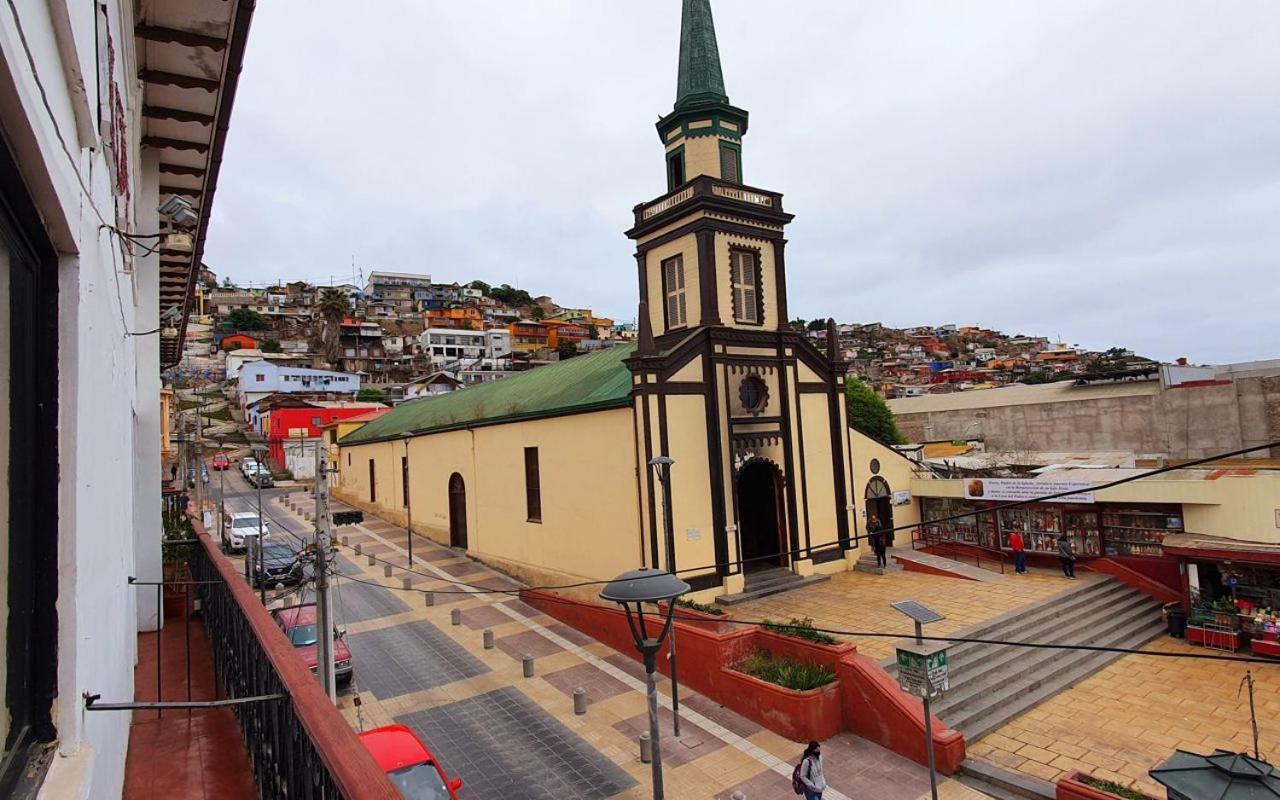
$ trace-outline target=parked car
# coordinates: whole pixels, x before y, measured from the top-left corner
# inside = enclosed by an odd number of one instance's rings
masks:
[[[289,542],[268,537],[262,540],[262,552],[260,558],[258,552],[258,541],[256,537],[251,537],[246,542],[245,574],[251,586],[256,588],[265,582],[268,585],[284,584],[293,585],[301,581],[304,575],[304,566],[293,546]]]
[[[245,477],[249,477],[251,471],[254,471],[258,469],[262,466],[256,459],[249,457],[242,459],[240,466],[240,470]]]
[[[370,730],[357,736],[406,800],[458,800],[457,790],[462,787],[461,778],[450,779],[431,752],[407,726],[395,724]]]
[[[230,465],[230,460],[225,453],[219,452],[212,457],[211,464],[213,469],[221,471],[229,469]]]
[[[281,607],[271,613],[273,617],[313,673],[318,671],[318,631],[316,606],[312,604]],[[334,641],[334,665],[336,682],[340,685],[351,683],[354,672],[351,654],[341,635],[336,635]]]
[[[229,552],[239,552],[244,551],[246,538],[257,536],[260,532],[264,537],[270,535],[269,526],[265,521],[261,521],[257,512],[237,512],[229,514],[223,527],[223,537],[222,542],[223,548]]]
[[[260,467],[248,476],[248,482],[252,485],[259,488],[268,488],[274,485],[272,474],[269,470]]]

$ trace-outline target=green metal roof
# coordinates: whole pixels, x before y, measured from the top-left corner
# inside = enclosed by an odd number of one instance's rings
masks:
[[[691,104],[711,102],[727,103],[728,99],[725,88],[713,19],[709,0],[683,0],[676,110]]]
[[[628,344],[581,356],[490,383],[484,383],[446,394],[408,401],[342,438],[339,444],[348,445],[397,438],[406,433],[419,434],[466,427],[470,425],[517,421],[574,412],[623,407],[630,404],[632,375],[623,362],[633,354],[636,345]]]

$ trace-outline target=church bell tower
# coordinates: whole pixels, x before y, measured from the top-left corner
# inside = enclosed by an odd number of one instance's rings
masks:
[[[634,208],[634,224],[626,235],[635,242],[639,290],[638,345],[631,360],[641,508],[649,565],[680,570],[711,564],[706,573],[680,575],[696,589],[735,593],[751,583],[750,577],[786,569],[804,577],[824,563],[831,572],[852,546],[848,433],[844,423],[844,365],[788,326],[784,231],[792,216],[783,209],[782,194],[744,184],[743,145],[749,113],[729,103],[709,0],[683,0],[675,106],[656,125],[664,156],[666,193]],[[674,541],[666,540],[663,490],[649,463],[660,455],[674,458],[670,481]]]

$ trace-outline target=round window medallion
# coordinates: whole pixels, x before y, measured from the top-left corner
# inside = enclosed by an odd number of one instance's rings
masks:
[[[758,375],[748,375],[740,385],[740,399],[745,410],[751,413],[759,413],[765,408],[768,402],[768,386]]]
[[[880,464],[879,459],[873,458],[870,463],[870,470],[873,475],[879,473],[880,469]]]

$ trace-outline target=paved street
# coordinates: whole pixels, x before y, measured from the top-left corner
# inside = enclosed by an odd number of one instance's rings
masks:
[[[639,761],[636,737],[647,725],[640,664],[536,611],[508,594],[477,592],[470,588],[511,589],[514,582],[458,553],[415,535],[413,575],[404,571],[407,539],[404,530],[367,515],[365,524],[338,530],[347,543],[339,548],[335,613],[356,661],[355,681],[339,698],[340,709],[359,730],[397,722],[411,726],[438,755],[449,773],[464,779],[463,796],[478,800],[520,798],[649,798],[650,766]],[[738,788],[750,799],[790,796],[790,772],[802,748],[686,689],[682,694],[682,738],[670,736],[670,711],[664,709],[664,755],[668,798],[726,798]],[[913,800],[928,795],[928,777],[923,767],[855,736],[841,735],[825,743],[825,759],[832,786],[826,797]],[[268,522],[301,536],[310,525],[273,500]],[[583,717],[572,714],[572,693],[578,686],[587,689],[590,709]],[[948,798],[977,797],[963,786],[947,780],[943,788]],[[232,491],[228,472],[228,505],[256,502],[246,490]],[[522,677],[521,656],[535,655],[536,677]],[[494,631],[495,648],[485,651],[481,641],[485,629]],[[435,605],[426,607],[422,590],[433,590]],[[450,625],[450,611],[461,610],[461,625]],[[386,563],[393,563],[392,577],[385,577]],[[407,576],[414,589],[402,589]]]

